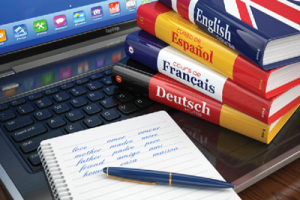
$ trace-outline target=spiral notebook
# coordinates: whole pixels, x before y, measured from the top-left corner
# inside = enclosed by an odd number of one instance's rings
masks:
[[[219,189],[193,188],[163,185],[147,185],[113,179],[107,177],[102,171],[104,167],[123,167],[165,171],[179,173],[201,176],[220,180],[224,180],[221,176],[168,114],[164,111],[161,111],[91,129],[68,135],[47,140],[41,142],[38,153],[42,161],[46,176],[53,193],[54,199],[72,200],[119,199],[165,199],[204,199],[233,200],[240,199],[233,189]]]

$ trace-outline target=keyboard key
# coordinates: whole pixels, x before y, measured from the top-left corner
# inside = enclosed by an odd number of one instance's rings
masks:
[[[117,113],[115,109],[111,109],[106,111],[102,113],[101,112],[101,116],[108,121],[111,121],[120,117],[121,116],[118,112]]]
[[[149,106],[153,103],[151,100],[146,98],[141,97],[139,98],[136,100],[135,99],[135,104],[139,106],[141,108],[143,108]]]
[[[33,94],[27,97],[28,100],[31,101],[39,99],[43,97],[44,96],[40,93],[35,93],[37,94]]]
[[[69,133],[71,133],[81,131],[85,129],[78,123],[73,123],[75,124],[67,125],[69,126],[65,127],[65,130]]]
[[[44,126],[43,124],[36,124],[25,128],[13,133],[12,134],[13,139],[17,142],[20,142],[35,136],[43,133],[47,132],[47,130]]]
[[[61,136],[63,135],[63,132],[61,130],[57,130],[46,134],[41,135],[29,140],[27,140],[21,143],[20,146],[21,150],[25,153],[29,153],[35,151],[40,145],[41,141],[51,138]]]
[[[85,117],[84,116],[79,110],[78,110],[74,110],[76,111],[72,111],[66,114],[66,118],[71,122],[77,121]]]
[[[41,110],[37,112],[36,112],[33,114],[35,118],[39,121],[47,119],[52,117],[53,116],[51,112],[47,109],[43,109],[45,110]]]
[[[84,112],[89,115],[91,115],[95,114],[99,112],[101,112],[102,109],[96,104],[90,104],[92,105],[88,105],[83,108]]]
[[[48,96],[56,93],[59,91],[57,88],[52,88],[47,90],[43,93]]]
[[[135,112],[137,110],[132,104],[129,103],[122,105],[117,108],[124,114],[129,114]]]
[[[0,111],[2,111],[8,109],[8,105],[6,104],[1,104],[0,107]]]
[[[23,97],[22,99],[18,99],[11,102],[11,106],[16,106],[26,103],[26,101]]]
[[[29,160],[32,165],[37,166],[42,164],[41,161],[41,160],[37,152],[36,152],[34,153],[33,153],[30,155],[28,157]]]
[[[113,86],[109,86],[103,89],[103,91],[106,95],[111,96],[118,93],[119,92],[119,88],[118,90],[117,86],[111,85]]]
[[[97,91],[87,94],[87,98],[91,101],[93,102],[96,101],[103,99],[105,96],[105,95],[98,91]]]
[[[70,110],[71,109],[66,103],[63,103],[56,105],[52,107],[52,110],[57,114],[61,114],[66,112]]]
[[[61,92],[57,94],[52,96],[53,99],[57,102],[62,102],[67,100],[71,98],[70,97],[66,92]]]
[[[127,102],[133,99],[134,97],[134,95],[133,95],[128,92],[122,92],[117,95],[116,96],[120,101],[124,103],[125,102]]]
[[[74,108],[78,108],[83,106],[87,104],[88,102],[82,97],[77,97],[79,98],[72,99],[70,102],[70,103]]]
[[[16,119],[9,121],[4,124],[4,126],[8,131],[12,131],[16,130],[20,128],[22,128],[29,125],[33,123],[33,120],[28,116],[23,116],[25,117],[20,117]]]
[[[119,105],[119,103],[115,98],[111,97],[100,101],[99,103],[105,108],[107,109],[110,108],[114,107],[118,105]]]
[[[104,73],[106,76],[112,75],[111,74],[111,69],[107,69],[109,70],[105,70]]]
[[[87,88],[91,91],[97,90],[103,87],[104,86],[100,83],[95,81],[93,82],[91,82],[86,85]]]
[[[77,87],[70,90],[70,92],[73,96],[77,97],[82,95],[86,93],[87,92],[84,88],[80,86],[81,87]]]
[[[111,78],[112,77],[106,77],[102,79],[101,80],[104,84],[108,86],[113,84]]]
[[[99,73],[95,74],[91,76],[90,77],[91,81],[92,79],[93,81],[103,77],[103,74],[102,73]]]
[[[35,110],[32,106],[31,104],[24,104],[26,105],[22,105],[18,107],[17,107],[16,111],[17,109],[18,113],[22,115],[30,113],[34,111]]]
[[[65,125],[66,123],[64,119],[62,117],[58,116],[58,117],[53,118],[47,121],[47,123],[49,126],[49,127],[53,129],[58,128]]]
[[[7,111],[0,112],[0,121],[2,122],[12,119],[16,117],[15,113],[11,110],[5,110]]]
[[[45,108],[52,105],[53,103],[49,98],[45,97],[41,99],[36,101],[35,104],[39,109]]]
[[[67,83],[62,85],[61,85],[60,89],[62,90],[66,90],[71,88],[75,86],[74,85],[73,83]]]
[[[77,85],[81,85],[86,83],[90,81],[86,78],[82,78],[84,79],[80,79],[75,82]]]
[[[104,123],[103,122],[100,118],[96,116],[93,116],[84,120],[84,123],[87,127],[92,128],[100,125]]]

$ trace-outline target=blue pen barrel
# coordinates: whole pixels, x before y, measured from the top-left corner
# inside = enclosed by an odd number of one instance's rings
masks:
[[[108,167],[103,169],[103,172],[109,176],[113,176],[125,179],[129,179],[144,182],[153,182],[159,184],[164,184],[181,186],[190,187],[196,187],[219,188],[232,188],[235,186],[231,184],[223,181],[196,176],[182,174],[166,172],[149,170],[135,169],[115,167]]]
[[[163,184],[168,184],[169,182],[169,174],[166,172],[155,171],[138,169],[123,168],[115,167],[109,167],[108,170],[108,175],[113,176],[119,177],[127,179],[131,179],[140,181],[149,182],[153,182]],[[104,168],[102,172],[107,173],[107,168]]]
[[[217,188],[232,188],[235,186],[231,184],[226,182],[213,179],[188,175],[182,174],[172,173],[172,185],[184,186],[189,187],[198,187]]]

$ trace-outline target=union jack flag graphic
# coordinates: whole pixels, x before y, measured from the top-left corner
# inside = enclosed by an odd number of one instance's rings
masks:
[[[262,19],[262,16],[266,16],[264,17],[270,19],[277,21],[276,24],[281,24],[285,26],[289,26],[295,30],[291,32],[298,32],[300,29],[300,0],[223,0],[225,7],[226,11],[232,15],[243,21],[253,27],[260,30],[265,23],[269,23],[267,19]],[[257,23],[259,19],[259,21],[263,20],[264,22]],[[276,27],[279,28],[285,28],[283,27]],[[258,13],[264,13],[262,14]]]

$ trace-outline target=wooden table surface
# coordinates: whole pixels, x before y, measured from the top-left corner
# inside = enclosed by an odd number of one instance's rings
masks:
[[[296,200],[300,199],[300,158],[265,178],[243,191],[238,194],[243,200]],[[0,186],[0,200],[10,200],[9,196],[8,196],[4,190]]]

